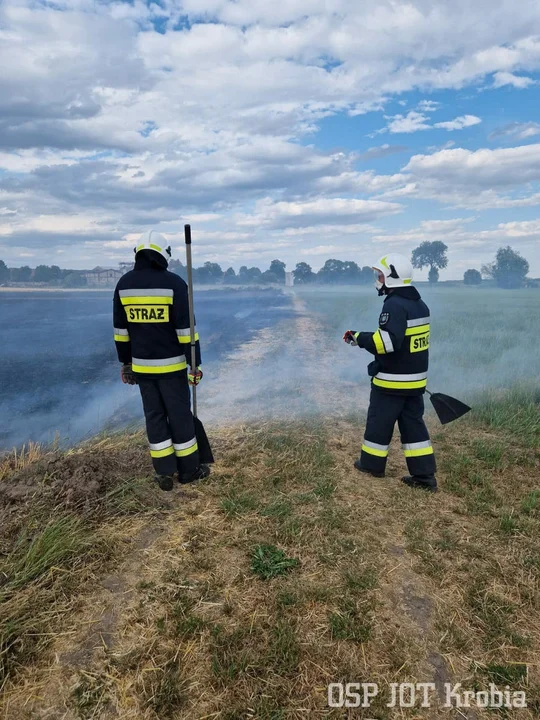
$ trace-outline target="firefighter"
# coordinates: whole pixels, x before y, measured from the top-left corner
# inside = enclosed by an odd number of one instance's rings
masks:
[[[122,364],[121,379],[126,384],[138,384],[142,398],[151,457],[159,487],[169,492],[173,487],[173,477],[177,472],[179,483],[186,483],[208,476],[209,467],[200,464],[191,406],[189,385],[197,385],[202,378],[199,338],[196,333],[196,367],[188,369],[186,354],[190,346],[189,298],[186,282],[177,275],[167,270],[171,250],[164,236],[151,230],[141,237],[135,251],[135,268],[121,277],[114,292],[114,336],[119,360]]]
[[[357,470],[378,477],[384,477],[389,448],[396,420],[401,434],[402,446],[410,475],[401,479],[408,486],[436,492],[437,488],[435,459],[428,431],[424,422],[424,394],[427,382],[430,328],[430,316],[429,309],[412,283],[413,271],[411,263],[405,256],[392,253],[383,257],[373,268],[376,274],[376,287],[380,296],[385,296],[378,329],[374,332],[346,331],[343,338],[348,344],[365,349],[376,357],[367,368],[371,379],[371,393],[364,439],[360,458],[354,464]]]

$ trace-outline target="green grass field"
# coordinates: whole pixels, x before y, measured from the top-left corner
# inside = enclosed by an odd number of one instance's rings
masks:
[[[456,395],[484,412],[510,389],[514,394],[515,407],[512,412],[528,412],[527,407],[538,401],[540,369],[540,289],[505,291],[496,288],[436,287],[422,285],[418,287],[431,312],[430,368],[428,388]],[[373,288],[350,288],[325,289],[294,288],[309,313],[315,313],[319,320],[334,362],[345,378],[367,383],[364,370],[371,358],[365,351],[359,355],[340,342],[344,329],[376,330],[382,302]],[[540,429],[532,424],[528,434],[531,441],[537,441]]]
[[[363,432],[362,415],[236,425],[212,432],[218,461],[210,478],[197,486],[161,494],[149,481],[151,470],[142,433],[98,439],[66,453],[36,448],[6,457],[0,469],[0,679],[2,716],[11,720],[49,718],[275,720],[327,717],[387,720],[454,717],[535,719],[540,713],[540,387],[535,373],[539,357],[530,357],[528,373],[507,389],[503,383],[488,392],[463,385],[461,395],[475,398],[474,413],[444,428],[429,420],[438,460],[441,492],[433,497],[400,485],[405,465],[395,439],[386,480],[372,480],[351,469]],[[300,293],[306,309],[315,313],[328,343],[345,328],[368,329],[379,314],[378,300],[370,293],[348,290],[320,295]],[[528,708],[521,710],[450,710],[442,708],[443,684],[461,682],[466,689],[485,689],[491,683],[527,692]],[[467,315],[466,373],[474,369],[474,308],[444,289],[433,291],[432,307],[453,305],[452,331],[442,336],[435,311],[433,346],[441,336],[450,349],[463,339],[459,317]],[[339,682],[380,682],[381,694],[371,708],[352,710],[328,708],[327,684]],[[389,684],[401,682],[434,682],[436,689],[432,708],[388,708]],[[528,348],[538,324],[533,295],[518,295],[530,323],[506,321],[505,329],[480,334],[495,349],[508,331]],[[348,368],[352,378],[364,372],[361,361]],[[450,358],[434,349],[434,364]],[[494,307],[494,297],[487,291],[484,308]],[[501,309],[491,315],[493,323],[507,316]]]

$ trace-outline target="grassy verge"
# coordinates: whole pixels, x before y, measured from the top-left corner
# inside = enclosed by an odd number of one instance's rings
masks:
[[[77,718],[223,718],[227,720],[306,718],[441,718],[443,682],[461,682],[466,689],[485,689],[490,682],[527,693],[529,708],[516,711],[474,709],[474,717],[536,718],[540,712],[540,493],[540,454],[534,433],[540,416],[537,402],[513,396],[491,399],[468,419],[447,427],[433,427],[441,491],[436,497],[409,490],[398,482],[405,465],[396,443],[392,448],[387,480],[375,482],[351,469],[362,435],[362,424],[352,420],[252,426],[220,433],[215,439],[219,460],[209,480],[196,487],[175,491],[159,518],[164,530],[133,559],[131,573],[118,569],[137,523],[153,524],[161,496],[139,479],[145,450],[127,439],[100,448],[108,478],[92,498],[73,498],[68,480],[58,489],[50,468],[59,463],[73,476],[81,465],[92,466],[95,444],[47,465],[35,457],[26,468],[39,468],[43,493],[30,499],[31,516],[18,520],[18,531],[4,538],[7,606],[22,612],[19,632],[6,646],[5,693],[9,717],[36,717],[43,708],[66,709]],[[123,584],[111,638],[76,664],[67,660],[83,641],[73,630],[98,602],[101,578],[113,568]],[[352,711],[327,707],[327,685],[339,682],[379,682],[382,692],[370,708]],[[431,710],[387,708],[390,682],[433,682],[437,688]],[[62,637],[61,620],[74,613],[68,639]],[[41,611],[30,622],[24,600]],[[3,480],[21,477],[17,468],[8,471]],[[29,715],[15,713],[23,698]],[[61,660],[50,670],[53,653]]]
[[[60,632],[63,617],[72,609],[79,594],[117,557],[129,548],[129,531],[124,520],[159,509],[160,498],[140,475],[141,448],[124,436],[106,440],[98,440],[65,454],[36,446],[5,456],[0,466],[0,514],[1,524],[0,547],[0,687],[14,679],[19,671],[45,654],[56,633]]]

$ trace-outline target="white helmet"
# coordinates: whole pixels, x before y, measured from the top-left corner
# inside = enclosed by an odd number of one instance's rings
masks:
[[[143,250],[152,250],[158,253],[168,261],[171,259],[171,249],[169,243],[163,235],[153,230],[151,230],[142,234],[135,249],[135,254]]]
[[[412,283],[413,275],[413,269],[411,261],[406,257],[400,254],[394,253],[383,256],[373,268],[377,273],[376,286],[379,291],[382,291],[384,287],[391,289],[401,287],[406,287]]]

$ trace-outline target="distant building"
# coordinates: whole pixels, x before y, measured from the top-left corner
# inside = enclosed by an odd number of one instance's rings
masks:
[[[288,287],[292,287],[294,284],[294,276],[292,271],[290,272],[286,272],[285,275],[285,286]]]
[[[90,271],[83,271],[81,274],[86,280],[89,287],[103,287],[114,286],[122,275],[124,274],[121,270],[108,268],[97,267]]]

